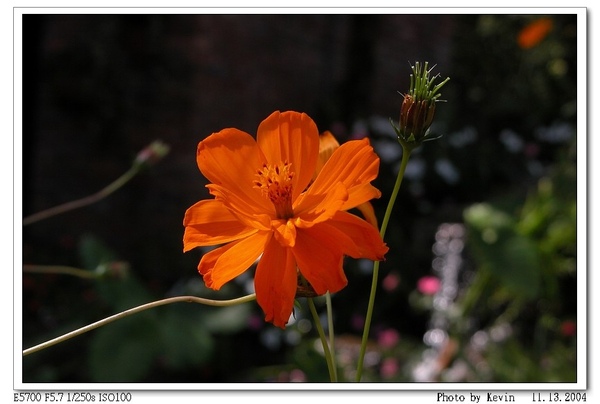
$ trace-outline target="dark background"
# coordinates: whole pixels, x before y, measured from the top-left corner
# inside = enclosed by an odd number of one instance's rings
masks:
[[[552,15],[553,28],[541,42],[529,50],[518,46],[517,35],[539,15],[23,15],[23,216],[96,192],[128,170],[137,152],[158,138],[170,146],[170,154],[112,195],[96,204],[23,227],[23,263],[94,268],[100,261],[126,261],[131,271],[126,278],[92,281],[61,275],[23,274],[23,343],[25,348],[130,307],[172,295],[195,294],[221,299],[242,296],[250,277],[234,282],[220,294],[204,289],[196,267],[202,251],[182,252],[183,214],[189,206],[208,195],[195,161],[196,146],[203,138],[226,127],[236,127],[254,135],[259,122],[275,110],[295,110],[309,113],[321,131],[331,130],[341,142],[368,134],[383,161],[376,184],[384,196],[373,203],[381,220],[392,188],[401,153],[386,119],[398,119],[403,92],[408,91],[411,62],[427,61],[442,78],[452,78],[443,90],[432,131],[444,137],[417,150],[400,193],[386,238],[390,251],[382,268],[381,279],[391,274],[401,279],[397,288],[379,291],[372,336],[391,330],[401,337],[394,351],[381,351],[368,376],[381,381],[379,370],[386,357],[399,359],[400,369],[392,380],[408,381],[427,346],[422,338],[432,323],[431,304],[415,291],[419,278],[432,274],[432,246],[440,223],[465,223],[464,210],[475,203],[491,201],[515,218],[541,178],[574,169],[576,130],[576,16]],[[304,331],[299,322],[284,332],[262,322],[260,310],[252,302],[220,322],[217,309],[180,304],[156,310],[23,358],[24,382],[132,381],[137,382],[290,381],[296,369],[309,381],[327,380],[325,364],[313,348],[314,330]],[[525,376],[474,371],[459,381],[544,381],[552,377],[574,378],[575,342],[560,333],[560,325],[576,317],[576,275],[573,268],[560,273],[560,285],[547,294],[543,280],[540,294],[519,298],[518,314],[509,319],[516,343],[499,356],[521,355],[541,342],[532,338],[528,324],[542,324],[544,345],[564,347],[564,361],[555,366],[573,370],[557,375],[543,366],[545,357],[527,358],[533,370]],[[349,286],[333,298],[340,343],[355,349],[361,327],[355,323],[366,310],[370,277],[369,263],[347,260]],[[483,304],[462,323],[449,315],[457,339],[466,345],[478,330],[489,330],[509,307],[510,293],[495,303]],[[470,256],[468,244],[459,288],[467,290],[483,261]],[[574,246],[556,252],[574,261]],[[573,192],[574,176],[565,180]],[[542,297],[554,304],[540,305]],[[500,360],[490,353],[486,361]]]

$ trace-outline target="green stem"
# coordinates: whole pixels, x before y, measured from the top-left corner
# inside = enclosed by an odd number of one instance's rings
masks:
[[[70,275],[86,279],[93,279],[99,277],[99,273],[77,268],[67,266],[53,265],[23,265],[23,271],[29,273],[54,274],[61,274]]]
[[[358,361],[356,377],[356,381],[361,382],[364,360],[373,312],[376,292],[378,283],[378,276],[380,261],[374,261],[373,274],[369,300],[363,333]],[[403,145],[403,151],[401,165],[393,190],[388,203],[380,231],[380,234],[383,240],[385,235],[393,207],[397,197],[412,149]]]
[[[328,291],[325,296],[326,296],[327,317],[328,321],[329,344],[332,355],[332,365],[334,372],[334,376],[336,380],[338,380],[336,360],[335,351],[334,339],[335,335],[334,330],[333,317],[332,302],[331,295]]]
[[[31,215],[23,219],[23,226],[25,226],[56,215],[72,210],[92,204],[106,197],[121,187],[135,176],[141,170],[141,165],[133,165],[129,170],[116,180],[98,192],[92,195],[73,201],[68,202]]]
[[[331,382],[337,382],[337,373],[335,369],[334,370],[333,358],[327,342],[327,340],[320,322],[320,319],[317,312],[312,298],[307,298],[310,310],[322,344],[324,350],[324,354],[328,368],[329,373]]]
[[[83,327],[63,335],[30,348],[23,351],[23,356],[39,351],[65,341],[112,322],[149,309],[177,302],[182,302],[195,303],[219,307],[230,306],[255,300],[255,294],[251,294],[240,298],[219,301],[192,296],[179,296],[156,301],[132,308]]]

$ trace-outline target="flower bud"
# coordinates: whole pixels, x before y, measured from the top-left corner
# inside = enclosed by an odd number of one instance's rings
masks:
[[[433,68],[429,69],[426,61],[423,67],[418,62],[412,67],[411,82],[409,92],[403,95],[404,97],[400,112],[399,127],[390,120],[394,129],[397,133],[399,142],[405,147],[413,148],[419,146],[423,141],[432,140],[429,136],[429,129],[433,121],[435,110],[435,105],[441,95],[438,91],[450,79],[448,78],[434,86],[434,82],[439,76],[439,74],[432,77],[429,76]]]
[[[139,152],[134,161],[134,165],[141,166],[150,166],[155,164],[168,154],[170,147],[166,144],[159,140],[156,140]]]
[[[424,138],[433,121],[435,109],[435,101],[423,100],[419,101],[409,94],[404,96],[404,100],[401,107],[400,118],[400,127],[408,139],[417,139]]]

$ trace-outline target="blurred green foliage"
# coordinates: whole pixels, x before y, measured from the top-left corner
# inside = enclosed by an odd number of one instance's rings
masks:
[[[530,192],[524,202],[513,206],[512,212],[506,213],[506,202],[497,204],[476,204],[465,210],[465,222],[469,231],[469,247],[478,269],[459,303],[463,310],[462,321],[471,317],[488,320],[492,327],[499,324],[509,324],[514,334],[508,340],[489,350],[486,360],[493,366],[493,380],[534,382],[539,380],[571,382],[576,380],[576,348],[574,334],[561,329],[561,324],[574,320],[576,316],[576,248],[577,244],[576,177],[576,165],[572,150],[566,149],[561,160],[554,165],[548,175],[539,179],[537,187]]]
[[[89,377],[89,382],[137,382],[147,379],[157,368],[169,372],[176,372],[194,366],[206,365],[215,357],[216,341],[223,334],[233,334],[245,328],[250,312],[250,306],[246,304],[222,308],[218,308],[180,303],[160,307],[117,320],[94,331],[89,338],[89,347],[86,353],[89,369],[84,377]],[[86,269],[92,271],[101,266],[114,269],[95,282],[95,303],[106,317],[159,299],[126,266],[109,247],[92,235],[86,235],[81,241],[79,247],[81,261]],[[33,366],[36,362],[36,357],[25,357],[26,366]],[[45,375],[37,375],[43,380]],[[210,293],[201,293],[204,297]]]

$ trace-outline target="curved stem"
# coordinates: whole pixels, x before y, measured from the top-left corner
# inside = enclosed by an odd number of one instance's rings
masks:
[[[95,194],[59,205],[31,215],[23,219],[23,226],[25,226],[56,215],[85,206],[92,204],[106,197],[121,187],[135,176],[140,171],[141,165],[133,165],[129,170],[116,180]]]
[[[86,279],[91,279],[99,277],[99,274],[96,272],[86,270],[73,267],[57,265],[23,265],[23,271],[29,273],[54,274],[59,274],[70,275]]]
[[[30,348],[23,351],[23,356],[39,351],[67,340],[112,322],[143,311],[153,308],[173,303],[181,302],[196,303],[212,306],[230,306],[255,300],[256,296],[254,293],[243,297],[234,299],[221,301],[202,298],[194,296],[181,296],[164,299],[145,304],[119,313],[83,327],[63,335]]]
[[[336,382],[337,380],[336,375],[336,371],[335,371],[331,352],[328,345],[327,340],[320,322],[320,320],[317,312],[312,298],[307,298],[310,310],[322,344],[324,350],[324,354],[328,368],[330,376],[330,382]]]
[[[373,274],[370,294],[365,322],[358,361],[356,377],[357,382],[361,381],[367,343],[371,324],[378,281],[378,276],[380,261],[374,261]],[[383,240],[385,235],[393,207],[395,203],[412,149],[403,146],[403,152],[401,164],[392,193],[389,200],[381,227],[380,234]]]

